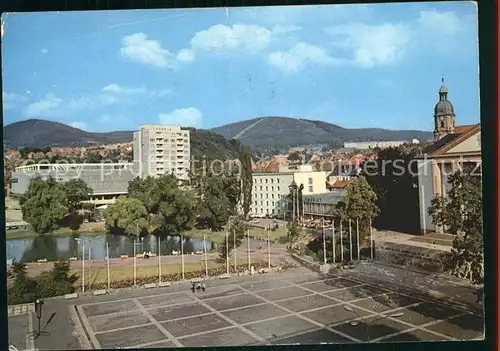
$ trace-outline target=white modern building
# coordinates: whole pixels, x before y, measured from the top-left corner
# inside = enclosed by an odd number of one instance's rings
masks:
[[[252,195],[252,204],[250,210],[250,216],[255,217],[273,216],[282,217],[287,210],[287,202],[286,198],[290,191],[289,187],[294,181],[297,185],[304,184],[303,195],[309,195],[326,193],[326,172],[322,172],[312,171],[312,166],[308,165],[302,165],[295,168],[284,167],[280,167],[279,172],[273,173],[252,173],[253,182]]]
[[[444,233],[445,229],[434,225],[427,209],[431,206],[431,201],[436,197],[446,197],[451,187],[448,181],[450,175],[467,165],[472,165],[475,169],[475,174],[481,178],[481,135],[480,124],[456,126],[454,109],[451,103],[447,98],[448,90],[443,85],[439,92],[439,101],[436,106],[434,115],[435,123],[435,141],[425,149],[424,153],[416,158],[418,165],[418,179],[421,234],[432,232]]]
[[[190,164],[190,131],[184,130],[179,126],[151,125],[143,125],[138,132],[134,132],[133,141],[134,163],[140,177],[144,177],[151,176],[155,177],[165,174],[172,174],[182,180],[187,180],[189,176]]]

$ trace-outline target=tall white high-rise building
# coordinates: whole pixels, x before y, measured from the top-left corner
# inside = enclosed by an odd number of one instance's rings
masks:
[[[190,160],[190,132],[187,130],[182,130],[180,126],[150,125],[143,125],[138,132],[134,132],[133,140],[134,162],[138,174],[141,178],[149,176],[159,176],[165,174],[172,174],[179,179],[185,180],[189,180]]]

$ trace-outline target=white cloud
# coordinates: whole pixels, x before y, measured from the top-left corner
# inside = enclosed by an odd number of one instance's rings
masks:
[[[113,83],[106,86],[101,90],[105,93],[111,93],[127,95],[131,95],[143,93],[147,92],[145,87],[135,88],[122,86]]]
[[[201,123],[202,115],[201,111],[199,109],[192,107],[187,108],[177,109],[169,113],[163,113],[159,115],[160,123],[167,125],[178,125],[186,127],[196,127]]]
[[[177,55],[177,60],[181,61],[182,62],[190,62],[194,60],[195,58],[195,53],[193,50],[189,49],[181,49]]]
[[[64,106],[72,110],[84,109],[90,106],[92,102],[90,98],[86,97],[79,97],[81,98],[73,99],[69,100]]]
[[[70,126],[74,128],[80,129],[85,131],[87,130],[87,126],[85,122],[82,122],[77,121],[69,123]]]
[[[439,12],[434,9],[430,10],[421,11],[419,17],[418,21],[421,27],[433,31],[438,34],[454,35],[461,31],[463,24],[454,11]]]
[[[154,90],[150,92],[150,95],[154,97],[164,97],[173,95],[173,94],[172,90],[171,90],[167,88],[167,89],[158,90]]]
[[[217,53],[228,53],[237,50],[244,52],[251,52],[253,53],[261,51],[267,48],[271,42],[272,38],[271,31],[263,27],[255,25],[238,25],[229,26],[218,24],[207,29],[197,32],[190,41],[191,48],[196,51],[203,51]]]
[[[401,24],[386,23],[378,25],[369,25],[358,23],[346,25],[340,25],[329,28],[326,30],[334,39],[333,45],[343,49],[352,50],[353,54],[353,63],[363,68],[370,68],[379,65],[391,64],[397,61],[405,52],[406,48],[410,41],[412,32],[405,25]]]
[[[276,24],[272,29],[272,33],[275,35],[279,35],[286,34],[294,32],[301,31],[303,28],[301,26],[293,25],[286,25]]]
[[[24,96],[19,95],[12,93],[2,92],[3,108],[6,109],[12,109],[21,106],[27,102],[29,100]]]
[[[48,94],[42,99],[30,104],[26,108],[25,113],[27,117],[37,117],[43,115],[48,112],[57,108],[62,104],[62,100],[54,95],[53,93]]]
[[[327,52],[323,48],[305,43],[300,42],[287,51],[279,51],[271,52],[268,57],[268,63],[280,69],[286,73],[291,74],[296,73],[306,66],[311,64],[318,65],[341,65],[342,61],[329,56]]]
[[[104,94],[98,97],[98,102],[103,105],[111,105],[117,102],[118,100],[118,98],[117,97],[106,94]]]
[[[120,51],[123,56],[133,61],[146,65],[148,65],[163,69],[170,69],[174,67],[175,59],[171,52],[164,48],[159,41],[148,39],[144,33],[134,33],[136,34],[129,35],[122,38],[122,47]]]
[[[41,51],[42,54],[47,54],[48,50],[46,48],[42,48]]]

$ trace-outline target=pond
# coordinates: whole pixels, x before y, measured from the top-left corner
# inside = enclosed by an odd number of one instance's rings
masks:
[[[16,261],[35,262],[40,259],[46,259],[49,261],[56,261],[62,258],[65,259],[72,257],[82,258],[82,246],[81,242],[84,241],[84,245],[85,251],[84,255],[85,259],[105,259],[106,255],[106,247],[108,247],[110,258],[118,258],[122,255],[128,255],[133,258],[134,248],[134,237],[106,234],[99,236],[91,235],[82,233],[65,236],[61,236],[41,235],[35,238],[7,240],[6,245],[7,255],[7,259],[15,259]],[[137,239],[135,242],[136,253],[149,252],[153,252],[158,253],[158,237],[150,235],[141,239]],[[170,255],[174,251],[180,251],[180,236],[168,236],[160,239],[160,246],[161,255]],[[183,247],[184,253],[189,254],[193,252],[203,250],[203,240],[189,237],[184,237],[184,243]],[[216,248],[216,244],[206,241],[206,247],[207,251]]]

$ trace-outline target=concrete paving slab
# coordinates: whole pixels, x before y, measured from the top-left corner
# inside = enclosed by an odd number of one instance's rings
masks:
[[[353,343],[350,339],[345,338],[326,329],[320,329],[304,333],[299,335],[278,339],[271,341],[271,344],[280,345],[294,344],[298,343],[302,345],[305,344],[333,343]]]
[[[463,313],[462,311],[445,306],[429,302],[424,302],[416,306],[413,306],[400,311],[404,313],[404,315],[397,319],[418,326],[439,319],[444,319],[459,315],[459,314]]]
[[[283,280],[273,279],[271,279],[266,281],[245,283],[241,284],[243,288],[253,292],[261,290],[272,289],[287,287],[293,285]]]
[[[239,324],[249,323],[265,319],[270,318],[287,315],[287,312],[273,305],[269,304],[264,304],[266,305],[253,306],[242,309],[224,312],[222,314]]]
[[[301,333],[311,331],[318,329],[317,326],[302,319],[296,316],[288,316],[277,319],[261,322],[256,322],[251,324],[245,325],[245,328],[250,330],[260,337],[271,342],[276,339],[288,337]]]
[[[323,279],[315,273],[313,274],[306,274],[287,277],[286,276],[286,281],[296,284],[301,284],[315,282],[322,281]]]
[[[311,295],[311,292],[294,286],[287,287],[276,289],[261,291],[256,292],[256,294],[262,297],[271,301],[275,301],[285,299],[296,297],[299,297],[307,295]]]
[[[192,334],[200,333],[222,328],[230,327],[232,325],[225,320],[214,314],[210,315],[206,315],[175,321],[164,322],[160,323],[166,330],[168,330],[175,338],[185,336]]]
[[[327,285],[329,287],[322,288],[321,292],[322,291],[326,291],[355,286],[361,284],[358,282],[342,278],[332,278],[334,279],[329,279],[322,281],[323,285]],[[304,288],[312,289],[321,285],[321,284],[315,283],[309,283],[307,284],[303,284],[300,286],[306,287]]]
[[[118,314],[108,315],[89,317],[88,320],[91,327],[96,333],[104,332],[110,330],[128,327],[130,326],[150,323],[149,319],[140,311],[136,310],[131,311]]]
[[[209,333],[204,334],[191,337],[184,338],[179,341],[186,347],[196,347],[219,346],[219,347],[226,346],[235,346],[248,345],[257,342],[253,337],[241,330],[237,328],[232,328],[221,331]]]
[[[359,301],[353,302],[353,305],[367,309],[376,312],[382,312],[405,306],[416,303],[421,301],[421,300],[408,297],[400,295],[396,293],[391,293],[386,295],[381,295],[370,298],[367,298]]]
[[[337,279],[333,279],[325,280],[317,282],[302,284],[301,286],[308,289],[313,290],[316,292],[324,292],[333,290],[338,289],[338,284],[341,284],[341,288],[345,284],[344,279],[338,278]],[[339,280],[340,283],[335,283],[335,280]]]
[[[103,349],[113,349],[121,347],[129,347],[156,341],[164,340],[167,336],[160,331],[155,325],[150,325],[146,326],[138,327],[132,330],[125,330],[109,332],[96,335],[96,337]]]
[[[139,301],[145,308],[157,306],[166,306],[175,304],[193,302],[194,300],[188,293],[183,292],[179,293],[165,294],[147,297],[138,298]]]
[[[232,285],[228,286],[222,286],[218,287],[207,288],[205,292],[196,293],[198,297],[199,298],[203,300],[207,299],[224,297],[228,297],[232,295],[241,294],[244,292],[236,286],[230,286]]]
[[[384,290],[379,288],[366,285],[359,286],[355,286],[347,288],[326,292],[324,294],[339,300],[347,302],[354,300],[361,299],[382,294],[388,292]]]
[[[153,349],[158,348],[175,348],[177,347],[175,343],[171,341],[165,340],[167,341],[162,341],[157,343],[149,344],[148,345],[143,347],[144,348],[149,348]],[[135,347],[131,347],[136,349],[138,349]]]
[[[231,296],[224,298],[219,298],[211,300],[204,301],[211,307],[212,307],[218,311],[221,311],[233,308],[237,308],[242,307],[264,303],[264,301],[252,295],[248,294],[241,294],[243,295]]]
[[[12,316],[8,318],[9,322],[8,332],[10,344],[14,346],[19,350],[27,349],[27,345],[26,341],[28,333],[28,326],[29,322],[28,315],[20,315],[18,316]]]
[[[107,302],[99,303],[88,305],[83,306],[82,308],[87,317],[102,315],[113,313],[122,312],[128,312],[139,308],[134,304],[132,300],[125,300],[127,301]]]
[[[285,308],[294,312],[301,312],[312,309],[317,308],[331,306],[337,304],[334,300],[318,295],[311,295],[307,296],[301,297],[284,301],[278,301],[277,304]]]
[[[148,310],[148,311],[157,321],[161,322],[179,318],[194,316],[210,312],[210,310],[203,306],[197,303],[192,304],[176,306],[165,306],[154,309]]]
[[[405,330],[410,328],[406,325],[386,318],[376,317],[371,318],[367,318],[354,326],[347,322],[333,327],[333,329],[362,341],[368,341],[391,334]]]
[[[468,314],[452,318],[427,327],[425,329],[443,334],[449,336],[458,340],[467,340],[484,336],[484,320],[480,317],[473,315]]]
[[[381,342],[403,342],[434,341],[441,341],[448,340],[444,338],[432,333],[426,332],[428,331],[420,330],[416,329],[416,330],[411,331],[381,340]]]
[[[336,305],[309,312],[304,312],[300,314],[310,319],[320,323],[326,326],[342,322],[347,322],[357,317],[357,313],[358,314],[363,317],[369,315],[369,313],[359,309],[353,308],[356,312],[352,312],[344,310],[344,305]]]

